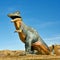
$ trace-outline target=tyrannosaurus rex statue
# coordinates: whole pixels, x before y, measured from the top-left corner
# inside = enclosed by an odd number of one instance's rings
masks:
[[[14,22],[15,28],[16,28],[16,32],[18,32],[19,36],[21,41],[25,43],[25,51],[27,55],[29,53],[30,54],[34,53],[32,54],[36,53],[33,51],[36,50],[39,52],[37,53],[46,54],[50,54],[50,49],[49,48],[39,35],[37,31],[31,27],[28,26],[23,22],[19,12],[16,12],[8,14],[8,18],[9,16],[12,20],[10,21]]]

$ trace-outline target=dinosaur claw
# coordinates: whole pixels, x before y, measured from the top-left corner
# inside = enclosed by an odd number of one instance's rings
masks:
[[[15,32],[22,32],[21,28],[20,30],[15,30]]]

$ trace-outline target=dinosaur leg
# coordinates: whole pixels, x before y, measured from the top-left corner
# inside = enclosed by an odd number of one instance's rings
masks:
[[[37,51],[35,50],[33,46],[31,46],[31,48],[32,54],[36,54]]]
[[[32,39],[28,37],[27,36],[25,43],[25,50],[26,54],[31,54],[32,53],[31,48],[31,43]]]
[[[46,46],[40,42],[38,41],[37,42],[33,43],[33,46],[36,46],[36,49],[38,47],[37,51],[42,52],[42,54],[50,54],[49,50],[46,48]],[[41,48],[39,49],[39,48]],[[40,50],[40,49],[42,49]]]

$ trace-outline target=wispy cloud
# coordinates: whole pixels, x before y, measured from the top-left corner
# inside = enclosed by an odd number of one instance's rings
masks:
[[[60,35],[58,35],[53,37],[48,38],[44,38],[44,39],[47,43],[49,45],[55,44],[53,45],[58,44],[60,44]]]
[[[57,21],[53,22],[46,22],[38,24],[35,25],[38,27],[43,28],[56,25],[59,24],[60,24],[60,21]]]

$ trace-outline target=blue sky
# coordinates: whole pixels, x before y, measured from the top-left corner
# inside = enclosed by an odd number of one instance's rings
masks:
[[[18,0],[20,1],[14,0],[1,0],[0,3],[0,50],[6,50],[4,49],[15,50],[23,50],[24,49],[24,45],[20,40],[17,33],[14,33],[15,29],[14,25],[15,24],[11,23],[11,20],[8,16],[7,18],[7,14],[13,12],[18,11],[22,12],[21,13],[22,18],[26,25],[27,24],[29,26],[30,26],[36,29],[42,38],[46,43],[48,45],[56,44],[60,44],[60,0]]]

